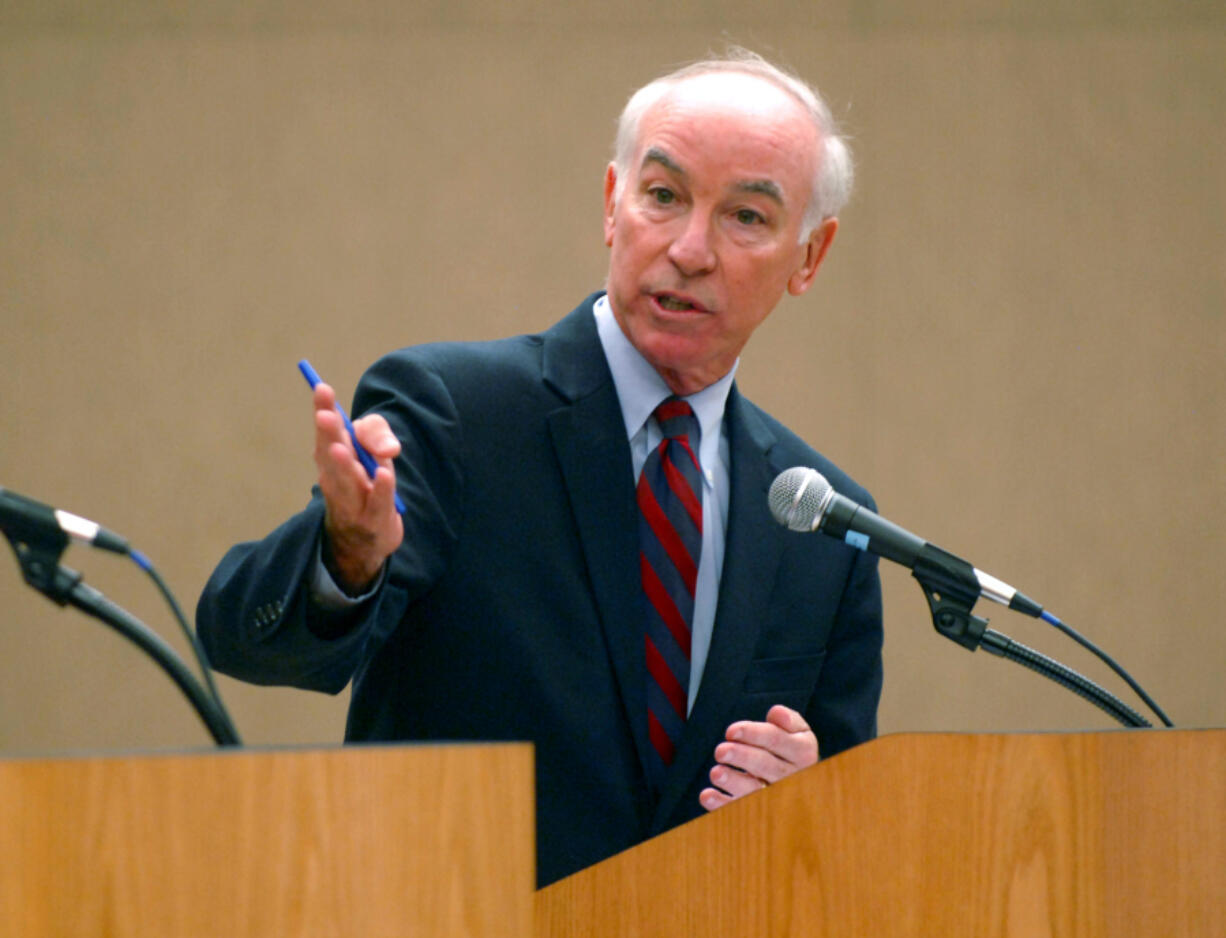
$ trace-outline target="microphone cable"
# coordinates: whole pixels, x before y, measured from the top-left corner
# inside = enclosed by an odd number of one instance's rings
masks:
[[[175,596],[147,556],[134,548],[129,547],[127,553],[134,563],[149,576],[172,611],[173,616],[192,651],[205,682],[208,693],[216,705],[221,716],[237,740],[238,733],[213,679],[211,666],[206,653],[195,632],[188,622]]]
[[[131,547],[126,539],[90,520],[50,506],[0,486],[0,529],[10,542],[27,583],[61,606],[71,603],[119,630],[149,654],[184,691],[221,745],[240,745],[241,740],[213,679],[212,670],[205,651],[168,585],[146,555]],[[85,542],[96,548],[128,557],[149,576],[169,607],[192,652],[205,684],[203,689],[168,644],[145,625],[83,582],[80,574],[58,563],[71,539]]]
[[[1049,612],[1045,609],[1039,617],[1094,654],[1122,679],[1145,703],[1158,717],[1167,728],[1175,726],[1163,710],[1137,682],[1118,664],[1113,659],[1090,640]]]

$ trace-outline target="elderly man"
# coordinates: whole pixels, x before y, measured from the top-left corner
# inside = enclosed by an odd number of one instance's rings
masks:
[[[815,466],[843,495],[872,506],[866,491],[739,393],[732,379],[742,347],[783,296],[808,291],[832,242],[849,185],[850,163],[825,106],[806,85],[749,54],[699,63],[646,85],[627,103],[604,182],[604,236],[611,253],[607,284],[546,333],[493,342],[433,345],[392,352],[366,372],[355,395],[356,434],[379,465],[372,480],[356,459],[327,384],[314,397],[318,491],[308,508],[263,541],[233,547],[214,573],[198,605],[198,627],[216,667],[243,679],[337,692],[353,679],[348,740],[532,740],[537,762],[538,882],[543,885],[752,791],[872,736],[881,685],[881,593],[874,558],[831,539],[792,534],[772,522],[765,494],[775,474],[793,465]]]

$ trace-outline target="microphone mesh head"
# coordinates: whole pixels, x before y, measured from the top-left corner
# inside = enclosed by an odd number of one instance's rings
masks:
[[[817,528],[824,515],[833,491],[826,478],[812,468],[802,467],[793,467],[779,474],[771,485],[768,498],[771,513],[777,522],[793,531],[810,532]]]

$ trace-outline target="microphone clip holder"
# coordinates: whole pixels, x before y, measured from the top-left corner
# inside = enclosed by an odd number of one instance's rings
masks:
[[[60,560],[68,545],[68,536],[61,530],[49,526],[15,524],[11,522],[3,529],[17,558],[23,577],[28,584],[61,606],[67,605],[74,590],[83,578],[77,571],[60,566]]]
[[[979,649],[987,627],[988,619],[972,615],[971,610],[982,592],[972,565],[932,544],[925,544],[917,557],[912,570],[913,577],[919,582],[930,607],[934,627],[938,633],[971,651]]]

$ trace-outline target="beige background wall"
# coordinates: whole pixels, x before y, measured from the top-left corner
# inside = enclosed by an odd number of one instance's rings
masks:
[[[861,181],[815,290],[782,306],[749,347],[740,386],[870,486],[887,516],[1019,586],[1111,651],[1184,726],[1225,725],[1226,459],[1226,9],[1219,3],[1129,3],[891,2],[716,4],[399,4],[81,3],[0,4],[0,484],[101,521],[151,555],[188,608],[228,544],[260,535],[302,504],[311,481],[309,396],[294,366],[304,355],[348,395],[366,363],[391,346],[447,338],[484,338],[546,327],[603,280],[599,190],[616,111],[635,86],[729,37],[784,59],[822,87],[854,137]],[[199,746],[207,737],[168,680],[111,631],[26,589],[7,547],[0,558],[0,753]],[[904,571],[886,568],[887,674],[881,730],[1099,728],[1111,723],[1086,703],[987,653],[969,654],[933,633],[920,591]],[[338,740],[346,700],[223,681],[221,687],[248,742]],[[65,560],[183,649],[155,592],[127,562],[75,546]],[[992,625],[1128,694],[1078,648],[1040,624],[991,609]]]

